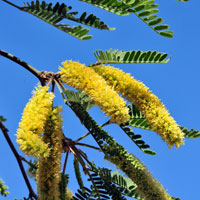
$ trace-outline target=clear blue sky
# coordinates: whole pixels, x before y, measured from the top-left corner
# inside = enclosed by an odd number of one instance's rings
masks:
[[[161,99],[177,122],[179,124],[188,128],[200,129],[200,120],[199,116],[200,110],[200,94],[199,90],[200,82],[199,76],[200,72],[199,61],[200,40],[199,13],[200,1],[191,1],[186,3],[182,3],[175,0],[162,1],[157,0],[156,3],[159,3],[159,14],[171,28],[175,32],[174,39],[169,39],[158,35],[135,16],[131,15],[122,17],[107,12],[75,0],[68,0],[66,5],[73,5],[74,10],[78,10],[83,11],[88,10],[97,15],[111,27],[116,27],[116,31],[102,31],[91,28],[91,33],[94,37],[89,41],[81,41],[68,35],[63,32],[28,14],[20,11],[0,1],[0,48],[17,56],[30,64],[40,70],[46,70],[56,72],[60,64],[65,60],[72,60],[87,64],[96,62],[93,52],[98,49],[106,50],[111,48],[122,50],[155,50],[168,53],[172,58],[168,64],[142,64],[114,65],[130,73],[137,79],[142,81]],[[140,158],[143,163],[147,166],[152,173],[167,190],[170,195],[178,197],[184,200],[197,200],[199,197],[199,181],[200,177],[199,168],[200,163],[199,154],[199,145],[200,139],[186,139],[185,145],[178,149],[168,149],[167,145],[153,132],[145,131],[135,128],[135,132],[141,134],[145,140],[157,153],[156,157],[143,154],[121,131],[116,125],[111,125],[105,129],[131,152]],[[9,133],[12,140],[16,144],[16,133],[23,109],[31,95],[31,92],[37,83],[37,79],[24,69],[6,58],[0,57],[0,75],[1,73],[0,86],[1,96],[0,101],[1,115],[5,116],[8,120],[5,124],[10,131]],[[28,197],[28,191],[20,173],[17,163],[2,134],[0,132],[0,153],[1,157],[0,172],[0,176],[6,183],[9,187],[10,194],[6,199],[12,200],[16,198]],[[87,132],[71,111],[66,108],[64,111],[64,131],[67,136],[75,139]],[[99,109],[93,108],[90,112],[99,124],[105,122],[106,118]],[[112,166],[102,159],[102,155],[97,159],[97,152],[83,148],[88,154],[91,160],[97,160],[109,167]],[[60,96],[57,92],[56,97],[56,104],[60,105],[64,105]],[[75,192],[73,175],[69,187]],[[68,173],[73,174],[72,165],[68,163]],[[22,5],[23,1],[13,0],[15,4]],[[94,142],[89,137],[88,143]],[[5,198],[0,197],[1,200]]]

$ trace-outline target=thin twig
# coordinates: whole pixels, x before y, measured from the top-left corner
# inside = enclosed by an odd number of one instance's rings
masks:
[[[30,166],[34,168],[35,169],[37,169],[37,167],[29,161],[27,161],[24,157],[20,156],[21,160],[28,164]]]
[[[81,140],[83,139],[89,135],[90,135],[90,132],[87,133],[76,140],[73,142],[77,143]],[[111,124],[110,120],[108,120],[108,121],[101,125],[100,127],[104,127],[105,126]]]
[[[61,94],[65,104],[67,105],[67,101],[63,92],[61,88],[61,86],[59,82],[58,83],[58,79],[54,79],[55,82]]]
[[[23,165],[22,162],[21,158],[13,144],[8,134],[8,129],[4,126],[2,122],[0,120],[0,129],[1,129],[6,140],[14,155],[17,161],[22,174],[29,191],[29,197],[35,197],[33,198],[37,199],[37,195],[35,194],[29,181],[27,176]]]
[[[100,152],[100,148],[90,145],[83,143],[75,143],[75,145],[78,145],[87,147],[92,148],[96,150],[99,150]]]
[[[10,2],[7,0],[1,0],[4,2],[14,7],[20,9],[18,10],[23,10],[23,7],[20,7],[16,5],[11,2]]]
[[[64,161],[63,174],[64,176],[65,172],[67,163],[69,153],[69,149],[66,153],[65,161]]]
[[[40,71],[39,71],[25,62],[13,55],[2,50],[0,50],[0,55],[5,57],[20,65],[26,69],[34,75],[41,81],[40,75]]]

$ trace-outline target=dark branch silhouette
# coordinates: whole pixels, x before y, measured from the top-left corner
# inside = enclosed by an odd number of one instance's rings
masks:
[[[22,162],[21,157],[18,153],[11,140],[8,134],[8,129],[4,126],[2,122],[0,120],[0,129],[1,129],[6,140],[14,155],[17,161],[22,174],[29,191],[29,198],[34,199],[32,198],[37,199],[37,195],[35,194],[29,181],[23,165]]]

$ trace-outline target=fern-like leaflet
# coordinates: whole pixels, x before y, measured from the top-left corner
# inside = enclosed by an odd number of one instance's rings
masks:
[[[154,0],[137,0],[133,1],[127,0],[122,1],[114,0],[103,0],[105,1],[97,0],[80,0],[82,1],[103,9],[118,15],[128,15],[132,13],[133,13],[157,33],[163,36],[171,38],[173,37],[173,31],[169,31],[169,25],[165,24],[161,24],[163,23],[163,19],[157,16],[158,11],[157,6],[158,8],[158,4],[154,4]]]
[[[87,111],[93,107],[94,105],[92,100],[90,100],[92,99],[88,97],[85,92],[79,92],[81,91],[76,92],[72,90],[65,89],[65,94],[67,98],[68,101],[71,102],[82,104],[80,105]]]
[[[64,19],[67,19],[73,21],[96,28],[103,30],[113,30],[113,28],[109,28],[104,22],[100,21],[100,19],[95,16],[96,15],[90,14],[88,17],[86,12],[82,12],[84,13],[79,17],[75,16],[79,13],[77,12],[70,12],[72,8],[71,6],[68,6],[63,3],[62,4],[56,3],[53,7],[51,2],[49,4],[44,1],[41,2],[41,3],[37,0],[35,1],[31,1],[31,4],[27,3],[24,4],[24,6],[23,10],[37,17],[46,22],[63,31],[79,39],[83,40],[87,40],[91,38],[91,36],[85,34],[89,33],[89,29],[85,28],[82,26],[78,26],[72,27],[68,24],[63,24],[59,23]]]
[[[132,107],[130,110],[130,114],[131,118],[130,119],[126,124],[126,126],[130,126],[147,130],[153,131],[153,130],[150,125],[147,121],[144,115],[136,108],[135,107],[133,104]],[[186,128],[182,126],[179,126],[181,130],[185,135],[186,138],[191,138],[191,139],[195,138],[200,137],[200,131],[198,130],[192,130],[194,129],[189,130]],[[130,106],[129,107],[130,109]]]
[[[115,64],[134,63],[165,63],[169,62],[170,58],[166,59],[168,55],[167,53],[162,53],[155,51],[149,51],[143,52],[139,50],[137,51],[122,51],[124,50],[119,51],[116,49],[114,50],[110,49],[106,51],[99,50],[95,52],[94,53],[95,56],[97,60],[97,62],[105,64]]]

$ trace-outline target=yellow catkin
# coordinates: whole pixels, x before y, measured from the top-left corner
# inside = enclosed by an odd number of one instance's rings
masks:
[[[109,85],[113,87],[116,91],[120,93],[129,101],[133,103],[135,107],[139,109],[145,116],[152,129],[160,135],[164,141],[166,141],[171,148],[174,144],[177,148],[181,145],[185,143],[183,141],[184,135],[180,129],[175,120],[171,117],[169,113],[158,97],[155,96],[143,83],[136,80],[131,75],[124,72],[116,68],[109,66],[96,66],[92,68],[106,80]]]
[[[33,156],[36,157],[41,155],[46,156],[48,155],[49,151],[48,144],[45,144],[41,139],[41,135],[43,132],[43,128],[50,109],[52,108],[53,97],[54,97],[53,93],[49,93],[48,91],[48,87],[47,86],[43,87],[42,86],[38,86],[34,92],[33,90],[33,96],[29,101],[24,109],[21,121],[19,124],[19,127],[17,131],[17,141],[20,146],[19,148],[27,155]]]
[[[62,141],[63,135],[61,127],[62,126],[61,111],[61,107],[56,107],[50,113],[47,120],[45,125],[43,139],[44,142],[49,144],[51,150],[48,157],[40,157],[38,163],[38,168],[36,172],[36,178],[39,197],[39,200],[59,200],[60,198],[59,185],[61,178],[61,163],[62,145]]]
[[[135,190],[138,195],[144,200],[172,200],[171,196],[167,193],[162,185],[155,179],[144,165],[139,160],[139,159],[132,155],[143,167],[142,168],[137,168],[129,162],[123,157],[119,158],[115,156],[106,156],[105,159],[116,165],[116,167],[122,170],[137,186]]]
[[[124,123],[130,118],[129,114],[128,113],[128,109],[126,106],[126,102],[119,96],[117,92],[112,89],[101,76],[100,76],[91,68],[87,67],[84,65],[77,62],[67,61],[66,61],[62,63],[64,67],[65,68],[60,68],[60,72],[62,81],[70,86],[71,86],[81,91],[84,91],[94,102],[97,105],[101,108],[101,110],[105,112],[107,116],[110,116],[112,121],[119,124]]]

